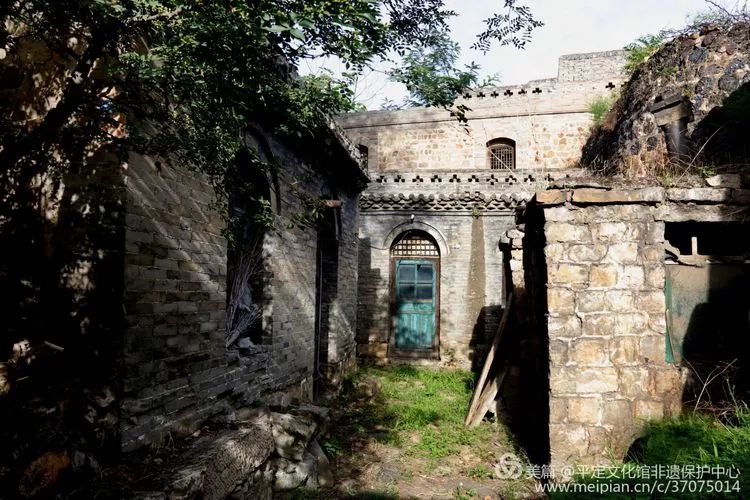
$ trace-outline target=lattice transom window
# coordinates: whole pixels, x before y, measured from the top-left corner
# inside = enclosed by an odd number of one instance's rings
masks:
[[[488,158],[488,162],[491,169],[495,170],[507,170],[515,168],[515,142],[509,139],[496,139],[487,143]]]
[[[406,234],[397,241],[392,247],[391,254],[395,257],[439,257],[439,252],[437,247],[434,242],[429,239],[425,236],[420,234]]]

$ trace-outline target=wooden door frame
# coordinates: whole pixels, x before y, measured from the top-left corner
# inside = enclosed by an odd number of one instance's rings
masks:
[[[441,277],[440,256],[390,256],[389,308],[390,312],[389,319],[389,331],[388,356],[395,358],[422,359],[440,360],[440,281]],[[396,264],[398,260],[431,261],[435,269],[435,311],[434,332],[431,349],[405,349],[396,347],[397,299],[397,287]]]

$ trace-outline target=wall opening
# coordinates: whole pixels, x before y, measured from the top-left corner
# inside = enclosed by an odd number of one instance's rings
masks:
[[[713,409],[733,400],[750,401],[750,226],[737,222],[683,222],[666,224],[665,294],[667,311],[667,330],[665,353],[667,360],[688,367],[688,378],[683,395],[683,403],[706,409]]]
[[[392,329],[390,343],[391,355],[398,357],[439,358],[439,288],[440,254],[438,246],[434,239],[425,231],[411,230],[400,234],[394,241],[391,247],[391,267],[392,285],[391,289]]]
[[[268,237],[266,219],[273,214],[271,202],[271,188],[265,173],[254,167],[254,164],[246,154],[239,154],[236,162],[239,181],[229,194],[229,214],[230,212],[227,276],[227,328],[226,347],[235,346],[247,349],[270,343],[270,318],[264,316],[264,311],[270,304],[270,293],[267,289],[270,281],[264,245]]]
[[[332,308],[338,293],[339,244],[341,231],[340,209],[341,203],[337,200],[326,200],[326,207],[317,223],[316,264],[316,303],[315,326],[315,352],[313,384],[314,396],[317,397],[322,391],[330,375],[329,370],[329,348],[332,326]]]
[[[516,143],[512,139],[504,138],[497,138],[487,142],[487,160],[489,168],[493,170],[508,170],[515,169],[516,165]]]

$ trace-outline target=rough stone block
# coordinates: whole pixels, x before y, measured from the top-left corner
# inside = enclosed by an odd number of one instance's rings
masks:
[[[566,421],[568,414],[568,403],[569,399],[565,398],[556,397],[552,397],[550,400],[550,415],[549,419],[551,424],[559,423],[563,423]]]
[[[665,358],[665,339],[663,335],[652,334],[641,337],[640,342],[640,356],[648,360],[653,361],[664,362]]]
[[[607,290],[605,294],[606,309],[613,312],[625,312],[632,311],[636,308],[634,296],[634,292],[626,290]]]
[[[617,429],[623,429],[632,424],[633,413],[632,412],[631,402],[625,399],[621,399],[607,400],[606,398],[603,402],[603,407],[602,424],[611,426]]]
[[[627,241],[637,241],[641,238],[642,224],[633,222],[606,222],[606,223],[591,224],[591,231],[594,241],[598,241],[610,243],[615,243]]]
[[[357,344],[357,352],[359,356],[367,357],[380,358],[387,358],[388,352],[388,344],[384,342],[373,342],[375,343],[361,344]]]
[[[612,331],[613,335],[642,335],[647,329],[649,318],[648,314],[641,311],[636,312],[616,314],[615,325]]]
[[[607,288],[614,287],[618,281],[618,266],[610,264],[602,264],[600,265],[594,265],[591,267],[590,278],[590,286],[594,288]]]
[[[548,331],[550,338],[562,337],[563,338],[572,338],[580,336],[581,332],[581,320],[577,317],[570,314],[558,316],[550,316],[548,319]],[[565,310],[564,314],[568,312]]]
[[[582,338],[571,342],[569,356],[571,360],[581,366],[604,366],[610,364],[609,356],[607,350],[607,343],[604,339],[590,338]]]
[[[599,368],[590,368],[581,370],[576,380],[576,392],[582,394],[601,394],[610,392],[614,392],[618,390],[619,382],[618,374],[616,369],[611,367],[603,367]]]
[[[605,299],[605,293],[602,291],[583,290],[576,292],[576,311],[585,313],[594,312],[603,312],[606,310]]]
[[[585,265],[571,264],[553,264],[548,267],[548,282],[551,284],[561,284],[584,283],[588,281],[589,277],[589,266]]]
[[[614,333],[617,323],[617,317],[610,313],[604,313],[600,314],[586,314],[582,321],[582,331],[584,336],[609,336]]]
[[[548,288],[547,295],[547,306],[549,311],[562,312],[569,313],[573,311],[575,306],[575,293],[571,290],[563,288]]]
[[[553,207],[547,208],[544,211],[544,219],[549,222],[567,222],[575,220],[577,218],[575,216],[576,212],[567,207],[563,206],[557,206]],[[564,197],[560,203],[564,203]]]
[[[719,187],[728,188],[741,188],[741,176],[738,174],[731,174],[725,173],[723,174],[719,174],[712,176],[706,178],[705,181],[708,186],[715,188]]]
[[[645,420],[657,420],[663,418],[664,414],[664,405],[662,401],[644,400],[637,400],[635,404],[635,417]]]
[[[562,260],[565,254],[566,246],[561,243],[548,243],[545,247],[544,251],[547,262],[557,262]]]
[[[610,358],[613,364],[618,366],[635,364],[639,362],[639,337],[635,336],[626,336],[612,339],[610,345]]]
[[[652,393],[652,385],[649,370],[640,364],[639,366],[622,366],[618,368],[620,376],[620,396],[631,398],[637,397]]]
[[[561,366],[567,364],[569,360],[568,357],[568,342],[564,340],[551,340],[549,343],[549,350],[550,364],[557,366]]]
[[[626,242],[624,243],[615,243],[610,245],[608,249],[604,260],[617,263],[631,264],[637,262],[639,258],[638,244],[635,242]]]
[[[560,204],[565,203],[567,194],[566,191],[560,190],[546,190],[544,191],[538,191],[535,196],[537,203],[543,206],[556,205]]]
[[[552,457],[552,464],[558,466],[568,464],[571,459],[575,459],[586,456],[589,444],[588,436],[585,426],[580,424],[550,424],[550,446]]]
[[[730,201],[731,195],[731,189],[703,188],[671,188],[667,190],[667,199],[671,201],[686,202],[713,202],[713,203]]]
[[[606,255],[607,251],[606,245],[600,244],[590,244],[586,245],[572,245],[568,250],[567,254],[570,261],[578,263],[579,262],[598,262]]]
[[[572,192],[572,202],[575,204],[596,204],[619,203],[657,203],[664,200],[664,192],[663,188],[653,187],[640,189],[622,190],[585,189],[577,189]]]
[[[645,279],[643,266],[626,265],[621,267],[618,273],[617,288],[635,289],[641,289],[644,285]]]
[[[588,227],[584,225],[573,224],[569,223],[560,222],[558,223],[547,223],[545,226],[545,234],[547,241],[554,242],[587,242],[591,240],[591,234]]]
[[[664,292],[661,289],[656,291],[638,293],[636,300],[639,310],[643,311],[650,314],[664,314],[666,309]]]
[[[601,418],[601,399],[597,397],[590,397],[586,398],[571,398],[568,403],[569,407],[568,414],[569,421],[574,423],[597,424]]]

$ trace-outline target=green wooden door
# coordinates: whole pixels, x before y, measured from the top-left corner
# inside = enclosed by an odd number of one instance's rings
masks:
[[[396,317],[395,346],[399,349],[432,349],[435,335],[436,305],[436,270],[433,261],[427,260],[404,260],[396,261]]]

